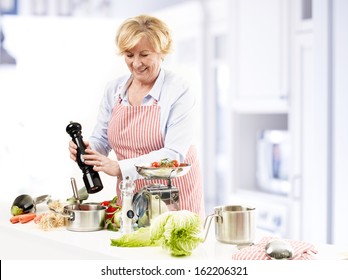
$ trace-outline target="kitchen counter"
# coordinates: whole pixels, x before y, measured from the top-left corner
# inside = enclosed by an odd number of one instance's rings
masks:
[[[11,217],[10,212],[10,204],[2,203],[0,207],[1,214],[0,219],[0,259],[4,260],[27,259],[37,260],[38,259],[47,259],[52,260],[59,259],[64,260],[99,259],[103,260],[112,259],[132,260],[136,259],[159,260],[164,260],[173,259],[169,252],[158,247],[121,248],[110,245],[110,238],[119,238],[121,233],[105,230],[90,232],[77,232],[69,231],[65,228],[54,229],[47,231],[42,230],[38,225],[33,222],[25,224],[13,224],[9,221]],[[183,258],[186,260],[204,260],[215,259],[228,260],[237,249],[235,245],[221,243],[215,240],[214,231],[214,224],[212,223],[207,240],[196,248],[190,256]],[[329,260],[348,259],[348,248],[338,248],[332,245],[322,244],[317,246],[318,252],[316,259]],[[257,236],[261,237],[262,233],[258,232]]]

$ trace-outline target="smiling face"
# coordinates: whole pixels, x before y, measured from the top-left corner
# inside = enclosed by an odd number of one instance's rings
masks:
[[[124,58],[127,65],[135,80],[136,80],[143,84],[149,84],[153,83],[156,79],[159,73],[162,61],[163,55],[155,51],[149,40],[144,36],[133,48],[124,52]]]

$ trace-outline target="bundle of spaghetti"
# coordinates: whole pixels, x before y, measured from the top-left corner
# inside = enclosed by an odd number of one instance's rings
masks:
[[[60,200],[54,200],[48,204],[49,208],[50,208],[58,212],[58,213],[52,212],[44,213],[40,219],[39,221],[39,225],[42,229],[46,231],[55,228],[63,227],[65,224],[65,218],[60,214],[59,213],[62,213],[64,206],[58,201]]]
[[[48,202],[48,206],[49,208],[54,210],[58,212],[63,212],[64,206],[59,200],[52,200],[49,204]]]
[[[52,212],[44,214],[40,220],[39,224],[43,230],[47,231],[48,230],[55,228],[61,227],[65,225],[65,218],[62,216],[56,213]]]

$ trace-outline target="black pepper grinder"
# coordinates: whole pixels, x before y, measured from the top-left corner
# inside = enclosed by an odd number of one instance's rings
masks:
[[[72,140],[77,146],[77,155],[76,157],[78,166],[79,166],[83,173],[83,179],[87,192],[91,194],[101,191],[103,187],[99,174],[93,170],[93,166],[85,164],[82,155],[84,155],[86,147],[83,141],[82,132],[81,133],[82,127],[79,123],[74,122],[70,122],[70,124],[66,128],[66,132],[71,136]]]

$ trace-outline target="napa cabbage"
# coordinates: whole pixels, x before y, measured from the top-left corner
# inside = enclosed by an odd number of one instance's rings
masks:
[[[201,221],[198,215],[187,210],[183,210],[179,211],[172,211],[166,212],[154,219],[150,227],[150,239],[159,241],[159,242],[163,248],[169,250],[172,255],[177,256],[184,256],[191,255],[192,251],[204,240],[201,237]]]
[[[112,246],[123,247],[142,247],[155,246],[159,246],[159,242],[154,240],[150,240],[150,232],[149,227],[143,227],[133,232],[122,235],[120,238],[115,239],[111,239],[111,244]]]
[[[111,239],[111,245],[116,246],[123,247],[156,246],[160,246],[164,249],[169,251],[174,256],[186,256],[191,255],[192,252],[203,240],[201,236],[201,221],[198,215],[188,210],[183,210],[179,211],[169,211],[162,214],[153,219],[149,227],[141,228],[132,233],[123,235],[118,239]]]

